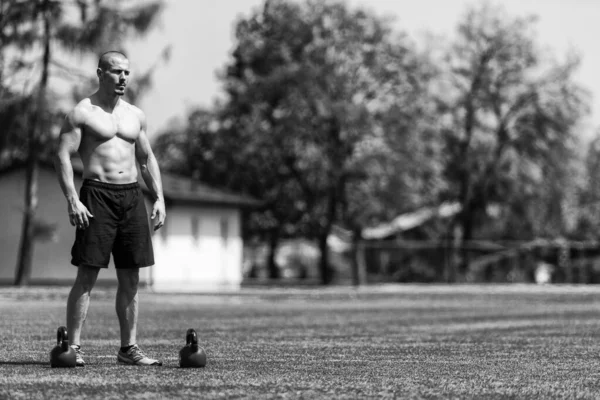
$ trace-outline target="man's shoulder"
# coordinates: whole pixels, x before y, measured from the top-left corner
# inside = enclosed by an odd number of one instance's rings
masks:
[[[81,100],[75,105],[74,110],[85,111],[89,111],[93,107],[94,107],[90,98],[91,97],[88,97]]]
[[[146,118],[144,113],[141,109],[136,106],[121,99],[121,104],[123,108],[124,108],[129,112],[135,115],[140,121],[140,122],[144,123]]]
[[[121,103],[123,107],[136,114],[139,115],[143,116],[144,114],[142,110],[138,107],[122,99],[121,98]]]
[[[69,114],[69,118],[75,123],[84,123],[93,107],[90,98],[85,98],[75,105]]]

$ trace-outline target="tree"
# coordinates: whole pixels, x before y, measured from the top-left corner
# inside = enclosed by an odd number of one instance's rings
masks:
[[[29,51],[15,53],[14,58],[22,68],[40,64],[39,79],[32,94],[32,102],[29,108],[29,115],[25,206],[15,283],[19,285],[27,285],[30,273],[33,253],[34,222],[37,205],[37,177],[40,143],[46,136],[43,130],[50,126],[48,100],[47,95],[49,78],[53,68],[71,70],[69,66],[54,56],[56,48],[66,52],[83,54],[99,52],[107,48],[120,47],[119,42],[127,35],[144,33],[149,29],[161,9],[161,2],[124,4],[117,1],[106,2],[79,0],[72,2],[57,0],[16,0],[8,3],[0,3],[2,14],[11,16],[11,26],[10,35],[4,33],[3,37],[10,45],[3,44],[3,57],[10,52],[14,55],[16,48],[24,48]],[[79,14],[79,19],[69,18],[69,7],[75,7]],[[41,53],[41,58],[34,57]]]
[[[223,82],[228,95],[221,117],[223,142],[229,144],[230,184],[264,198],[267,206],[261,218],[264,228],[270,230],[272,248],[281,235],[306,235],[317,240],[321,253],[321,273],[323,284],[331,281],[327,240],[335,223],[346,225],[357,233],[368,220],[383,218],[391,213],[390,208],[381,206],[374,190],[363,190],[363,197],[355,195],[353,190],[377,181],[383,174],[392,183],[399,157],[395,152],[411,137],[410,143],[419,143],[423,116],[427,111],[426,95],[433,70],[416,52],[406,37],[394,34],[390,20],[379,18],[361,9],[351,10],[344,3],[310,1],[302,3],[283,1],[267,1],[262,9],[237,23],[236,34],[237,44],[233,54],[234,60],[224,69]],[[411,149],[404,148],[403,153],[413,160]]]
[[[14,74],[14,70],[21,65],[17,62],[12,62],[12,58],[7,58],[6,54],[10,46],[21,41],[18,28],[22,24],[26,22],[28,15],[26,4],[4,1],[0,1],[0,125],[2,129],[0,135],[0,168],[10,164],[15,160],[23,161],[26,157],[26,127],[28,119],[26,115],[27,106],[31,101],[30,96],[15,89],[10,79]]]
[[[447,144],[446,176],[450,184],[447,196],[459,202],[463,210],[456,221],[462,233],[461,238],[463,243],[472,239],[476,228],[486,220],[488,205],[500,203],[506,216],[505,235],[514,238],[528,238],[543,234],[556,234],[561,232],[560,209],[568,194],[570,165],[573,155],[577,122],[587,110],[585,92],[573,81],[573,74],[577,67],[577,60],[570,59],[563,63],[548,61],[535,42],[532,18],[512,18],[502,9],[485,4],[469,10],[458,28],[458,34],[448,57],[447,86],[440,103],[447,122],[444,131]],[[468,255],[465,251],[463,267],[468,266]]]
[[[600,222],[600,131],[597,131],[595,136],[590,142],[587,151],[581,151],[585,154],[581,181],[576,207],[570,210],[570,214],[576,219],[574,228],[575,238],[581,240],[599,240],[600,236],[597,228]]]

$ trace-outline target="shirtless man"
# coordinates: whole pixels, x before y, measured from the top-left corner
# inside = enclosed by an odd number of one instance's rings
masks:
[[[143,179],[155,199],[151,215],[155,230],[163,226],[166,214],[159,168],[147,138],[145,115],[141,110],[121,99],[129,79],[129,60],[121,52],[109,51],[100,57],[97,70],[99,88],[94,94],[78,103],[66,118],[60,133],[58,149],[54,160],[61,188],[67,200],[70,223],[77,227],[71,263],[79,268],[67,302],[67,327],[69,340],[76,352],[78,366],[84,366],[80,343],[82,327],[87,315],[91,293],[101,268],[107,268],[112,251],[117,274],[116,311],[120,326],[121,347],[117,355],[118,363],[134,365],[163,365],[160,361],[147,357],[136,344],[139,268],[151,266],[154,262],[150,230],[143,195],[138,183],[137,160]],[[74,183],[71,156],[78,151],[83,163],[83,182],[79,196]]]

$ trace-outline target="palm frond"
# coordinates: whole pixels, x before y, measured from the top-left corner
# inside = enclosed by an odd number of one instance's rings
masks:
[[[129,34],[142,34],[147,32],[153,25],[163,7],[162,1],[157,1],[147,4],[125,7],[117,5],[100,3],[91,10],[86,10],[86,22],[77,24],[64,22],[55,29],[55,39],[67,50],[71,52],[101,52],[107,49],[124,50],[119,48],[122,39]]]
[[[146,33],[154,24],[156,21],[158,16],[163,8],[163,1],[156,1],[149,4],[147,2],[143,5],[139,5],[128,10],[123,17],[123,23],[133,28],[135,33],[140,34]]]

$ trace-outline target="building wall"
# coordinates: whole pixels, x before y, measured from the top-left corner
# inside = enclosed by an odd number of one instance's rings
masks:
[[[34,249],[31,277],[31,284],[55,284],[70,283],[75,279],[76,269],[70,262],[70,251],[75,235],[75,228],[70,225],[67,213],[67,204],[55,174],[51,169],[42,167],[39,172],[38,187],[38,202],[37,217],[47,223],[56,224],[56,233],[51,240],[36,241]],[[4,175],[0,179],[0,191],[3,200],[0,204],[0,226],[5,227],[0,232],[0,283],[5,284],[12,283],[15,275],[24,206],[25,182],[25,170],[21,169]],[[111,259],[109,268],[100,272],[98,279],[98,284],[111,284],[116,283],[116,273]],[[149,282],[150,273],[146,268],[141,270],[140,280],[143,284]],[[81,178],[75,177],[75,184],[78,189],[81,185]]]
[[[243,248],[240,229],[241,214],[237,209],[213,207],[214,208],[174,207],[168,211],[166,224],[156,237],[154,243],[155,249],[156,267],[152,269],[151,279],[153,288],[158,291],[201,291],[238,289],[242,280],[242,254]]]
[[[240,235],[240,213],[238,209],[211,207],[175,206],[167,210],[166,226],[154,234],[155,266],[140,270],[140,281],[144,284],[151,284],[155,290],[170,291],[195,291],[229,289],[238,289],[242,279],[242,241]],[[39,200],[37,216],[46,222],[56,224],[57,228],[52,241],[36,241],[31,278],[31,284],[71,284],[76,274],[76,268],[70,264],[70,251],[75,235],[75,228],[70,225],[67,214],[67,205],[54,172],[48,168],[41,168],[39,178]],[[20,237],[25,188],[25,170],[20,170],[0,176],[0,192],[3,198],[0,207],[0,284],[10,284],[14,280]],[[109,268],[100,272],[98,284],[116,285],[116,273],[111,259]],[[146,199],[146,204],[149,214],[153,205]],[[81,180],[76,177],[76,186],[80,188]]]

